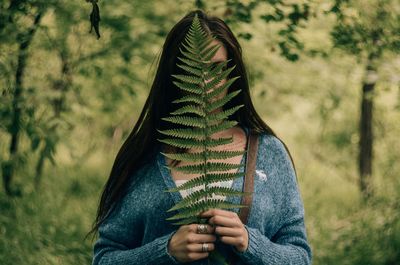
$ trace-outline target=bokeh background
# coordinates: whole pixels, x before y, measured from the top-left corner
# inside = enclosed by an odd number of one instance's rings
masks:
[[[306,211],[306,226],[314,257],[313,264],[400,264],[400,56],[400,2],[395,0],[241,0],[178,0],[114,1],[58,0],[2,0],[0,5],[0,159],[2,179],[0,197],[0,264],[91,264],[93,241],[84,238],[94,219],[100,192],[108,176],[117,151],[137,120],[150,88],[165,37],[174,24],[190,10],[201,8],[224,19],[239,39],[248,71],[252,95],[257,111],[289,147],[297,167],[299,184]],[[97,8],[100,13],[99,28],[96,22]],[[100,38],[95,34],[98,27]]]

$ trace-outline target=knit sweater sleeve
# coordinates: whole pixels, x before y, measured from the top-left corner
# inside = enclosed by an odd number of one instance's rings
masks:
[[[282,213],[278,218],[280,219],[280,226],[276,233],[270,238],[264,235],[256,228],[252,228],[246,225],[245,226],[248,232],[249,238],[248,248],[244,252],[240,252],[233,248],[233,250],[247,265],[286,265],[290,264],[303,265],[311,264],[312,255],[310,246],[308,245],[304,221],[304,208],[298,187],[294,169],[288,154],[281,141],[273,136],[272,143],[267,147],[271,150],[266,154],[273,156],[272,161],[277,167],[279,179],[279,183],[275,185],[274,189],[282,189],[276,194],[281,194],[282,197],[276,196],[281,202],[280,206]]]
[[[128,193],[119,205],[99,228],[99,239],[95,242],[93,250],[94,252],[92,265],[100,265],[151,264],[179,264],[175,258],[169,254],[167,249],[168,243],[172,236],[176,231],[163,235],[144,245],[140,246],[140,239],[138,235],[138,229],[131,229],[141,222],[136,222],[133,213],[135,206],[131,204],[133,200]]]

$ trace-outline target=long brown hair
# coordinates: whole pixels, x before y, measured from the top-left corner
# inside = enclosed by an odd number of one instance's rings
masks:
[[[153,158],[160,143],[156,140],[165,137],[158,133],[157,129],[162,130],[171,129],[171,124],[160,119],[167,116],[177,106],[171,102],[181,96],[180,90],[172,82],[170,75],[180,73],[180,69],[176,66],[177,58],[180,54],[179,45],[183,40],[189,28],[196,13],[204,29],[224,45],[227,51],[227,56],[230,61],[227,67],[236,66],[229,76],[241,76],[230,87],[228,93],[234,90],[242,91],[223,107],[227,109],[241,104],[245,105],[232,115],[232,119],[236,120],[241,125],[253,130],[258,133],[264,133],[276,136],[272,129],[258,115],[251,100],[247,75],[242,58],[242,48],[230,29],[222,19],[207,14],[201,10],[196,10],[190,12],[175,25],[168,34],[165,41],[151,90],[136,124],[118,152],[109,177],[104,187],[93,226],[87,236],[95,232],[125,194],[127,186],[134,176],[134,172]],[[291,159],[292,158],[285,144],[284,145]]]

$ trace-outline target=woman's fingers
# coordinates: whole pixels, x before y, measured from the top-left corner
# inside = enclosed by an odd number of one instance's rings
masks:
[[[218,215],[210,218],[208,222],[213,225],[216,226],[235,227],[241,227],[242,225],[242,223],[238,221],[238,220],[231,217],[221,216],[222,215]]]
[[[239,229],[235,228],[226,227],[218,226],[217,228],[216,226],[215,233],[217,234],[221,237],[222,236],[228,236],[233,237],[240,236],[242,233]]]
[[[200,244],[188,244],[187,247],[189,252],[203,252],[204,254],[203,248],[202,250],[203,245],[202,243]],[[206,243],[208,244],[207,251],[209,252],[214,250],[215,248],[215,247],[214,243]]]
[[[206,258],[209,256],[209,252],[191,252],[187,254],[187,256],[189,259],[189,261],[195,261]]]
[[[233,212],[220,209],[210,209],[206,211],[201,213],[200,216],[203,217],[209,217],[217,215],[229,217],[233,218],[238,215],[237,214]]]
[[[230,245],[237,246],[241,246],[245,245],[244,238],[239,236],[240,237],[235,237],[224,236],[220,237],[220,240],[225,243]]]
[[[208,224],[202,224],[206,226],[206,232],[203,234],[213,234],[215,229],[215,227]],[[189,225],[188,226],[188,230],[191,232],[198,233],[198,225],[200,224],[191,224]]]
[[[187,239],[187,243],[189,244],[196,243],[201,243],[206,242],[204,243],[211,242],[215,242],[216,240],[216,236],[212,234],[189,234]]]
[[[244,225],[236,213],[220,209],[211,209],[203,212],[198,216],[203,217],[210,217],[208,223],[215,227],[214,231],[219,237],[220,241],[226,244],[234,246],[238,251],[242,252],[246,250],[248,246],[248,233]]]
[[[243,227],[243,225],[237,214],[233,212],[220,209],[211,209],[209,210],[204,212],[199,215],[202,217],[210,217],[208,221],[208,223],[215,227],[215,226],[236,227]]]
[[[244,225],[237,214],[237,213],[220,209],[211,209],[199,214],[200,217],[207,218],[210,225],[206,225],[206,234],[198,234],[198,224],[186,225],[189,232],[187,239],[188,248],[194,249],[202,251],[201,247],[203,242],[214,242],[217,235],[220,241],[226,244],[234,246],[238,251],[242,252],[246,250],[248,246],[248,233]],[[207,250],[212,251],[210,246]],[[193,252],[188,253],[193,255]]]
[[[168,252],[180,262],[186,263],[202,259],[208,257],[210,251],[213,251],[215,248],[214,243],[218,237],[214,233],[215,228],[207,224],[204,224],[207,229],[200,229],[203,234],[198,234],[198,224],[182,225],[175,234],[171,238],[168,244]],[[203,243],[207,243],[207,251],[203,251]]]

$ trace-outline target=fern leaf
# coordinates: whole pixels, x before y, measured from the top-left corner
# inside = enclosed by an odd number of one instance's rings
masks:
[[[197,54],[197,56],[192,54],[189,52],[184,51],[180,48],[179,47],[180,52],[186,57],[191,60],[197,62],[195,63],[201,64],[203,63],[201,59]]]
[[[192,54],[196,54],[197,52],[197,47],[196,49],[195,44],[191,44],[187,45],[185,43],[181,43],[181,44],[186,50],[188,52]]]
[[[208,148],[224,145],[228,144],[232,142],[232,137],[228,138],[209,139],[204,141],[203,141],[196,139],[178,139],[174,138],[158,139],[158,141],[159,141],[172,146],[180,148],[189,148],[187,149],[195,148],[200,149],[205,147]]]
[[[166,192],[176,192],[182,190],[193,188],[201,185],[205,183],[210,183],[220,181],[224,181],[233,180],[237,178],[245,176],[245,172],[238,172],[236,173],[215,173],[211,174],[209,173],[206,175],[202,175],[199,177],[190,180],[175,188],[166,190]]]
[[[216,44],[218,45],[214,45],[206,49],[201,52],[201,56],[203,60],[204,61],[208,62],[209,61],[213,58],[221,46],[222,45]]]
[[[243,192],[239,190],[236,190],[232,188],[228,187],[220,187],[216,186],[216,187],[213,186],[208,189],[209,192],[216,195],[227,196],[234,196],[243,195],[247,196],[252,194],[252,192]]]
[[[236,67],[234,66],[231,67],[223,71],[213,79],[205,85],[203,89],[208,92],[209,91],[212,89],[214,89],[220,82],[228,77],[231,72]]]
[[[206,126],[204,119],[196,117],[182,116],[176,116],[172,117],[166,117],[161,119],[173,123],[187,126],[201,128],[205,128]]]
[[[204,136],[203,132],[200,130],[198,130],[190,128],[185,128],[181,129],[177,129],[161,130],[156,130],[160,133],[168,136],[186,139],[193,139],[197,140],[198,139],[202,139]]]
[[[207,80],[211,79],[212,78],[221,73],[221,72],[227,65],[230,60],[231,62],[231,59],[228,60],[223,62],[218,63],[217,65],[204,75],[204,79]]]
[[[213,102],[207,106],[206,107],[206,112],[212,112],[212,111],[221,107],[224,105],[241,92],[239,89],[228,94],[224,97]]]
[[[174,84],[179,88],[184,91],[186,91],[194,94],[201,95],[203,92],[203,90],[197,86],[192,84],[177,82],[178,81],[173,81],[173,85]],[[200,103],[202,103],[201,101]]]
[[[189,113],[193,113],[198,115],[202,117],[205,117],[206,114],[202,108],[198,106],[192,105],[188,105],[178,109],[171,113],[173,115],[177,115]]]
[[[209,136],[215,133],[220,131],[229,129],[237,125],[239,123],[236,121],[224,121],[218,124],[215,124],[209,127],[207,132],[208,132],[207,136]]]
[[[193,192],[187,196],[182,200],[167,211],[168,212],[169,212],[190,207],[195,202],[211,194],[219,195],[224,196],[236,196],[249,195],[252,193],[248,192],[244,192],[233,189],[229,187],[211,187],[206,190],[200,190]]]
[[[200,98],[198,97],[200,96],[191,95],[187,95],[189,96],[185,96],[179,99],[172,101],[172,103],[183,103],[187,102],[196,103],[202,106],[203,104],[204,106],[204,101]]]
[[[202,77],[203,74],[202,71],[190,66],[180,65],[182,64],[177,64],[177,66],[186,71],[189,73],[193,74],[198,77]]]
[[[179,160],[182,161],[193,162],[204,161],[204,157],[207,157],[207,159],[226,159],[232,157],[234,157],[245,154],[245,151],[202,151],[204,152],[192,153],[175,154],[173,153],[161,153],[171,159]]]
[[[213,39],[212,38],[208,38],[203,42],[205,43],[201,43],[198,48],[200,49],[198,50],[203,50],[209,46],[210,46],[211,42],[212,44]]]
[[[225,171],[233,169],[237,169],[245,165],[243,164],[234,164],[219,162],[207,162],[206,164],[188,165],[177,167],[172,168],[177,171],[189,174],[197,174],[205,172],[203,171],[205,170],[214,172],[215,171]],[[173,169],[169,167],[168,167],[168,169]]]
[[[233,138],[231,137],[220,137],[222,138],[212,139],[208,139],[204,141],[204,146],[207,148],[219,146],[229,144],[233,142]]]
[[[223,151],[225,150],[219,151],[220,150],[216,151],[212,150],[210,152],[209,150],[208,157],[210,159],[225,159],[238,156],[241,155],[243,155],[247,152],[245,151]]]
[[[195,68],[199,70],[203,69],[202,68],[202,65],[200,65],[195,61],[185,58],[181,57],[177,57],[177,58],[188,66],[193,67],[191,68]]]
[[[200,214],[200,213],[209,209],[217,208],[222,209],[230,209],[247,207],[248,206],[237,204],[236,204],[219,199],[207,199],[209,200],[205,200],[197,202],[196,202],[189,208],[187,208],[181,212],[173,216],[166,219],[167,220],[174,220],[186,218],[196,216]]]
[[[233,107],[227,110],[219,112],[220,113],[209,114],[206,119],[209,124],[214,124],[212,123],[217,122],[223,119],[227,118],[233,114],[242,107],[245,105],[239,105],[234,107]]]
[[[238,121],[224,121],[219,124],[216,124],[208,127],[206,131],[206,135],[204,135],[204,130],[200,128],[183,128],[179,129],[159,130],[157,128],[157,131],[165,135],[178,138],[187,139],[203,140],[207,137],[209,137],[214,133],[223,130],[231,128],[236,125],[237,125]],[[206,142],[205,145],[210,146],[215,146],[211,140],[210,142]],[[224,142],[223,140],[220,141]],[[216,143],[215,140],[214,143]]]
[[[187,35],[184,39],[189,46],[193,48],[196,46],[196,45],[193,39],[194,38],[193,33],[194,32],[189,31]]]
[[[232,137],[214,139],[213,134],[232,128],[237,125],[238,121],[228,119],[244,105],[230,107],[226,110],[215,113],[213,112],[222,108],[241,92],[239,90],[231,92],[222,98],[213,99],[229,88],[239,77],[228,78],[235,66],[225,69],[231,59],[216,64],[211,61],[220,48],[220,43],[213,45],[213,41],[217,38],[203,30],[202,26],[196,14],[179,50],[181,54],[178,59],[177,67],[185,71],[185,74],[176,74],[171,76],[175,78],[172,83],[186,94],[182,98],[174,99],[173,103],[184,105],[171,112],[169,117],[160,118],[173,124],[186,126],[190,128],[177,128],[157,131],[164,136],[164,139],[158,139],[159,142],[176,147],[190,149],[196,151],[179,154],[161,152],[162,155],[171,159],[187,162],[196,163],[177,167],[164,167],[188,174],[200,174],[200,177],[192,179],[180,186],[166,192],[176,192],[183,189],[194,187],[205,186],[200,191],[194,192],[168,211],[180,210],[178,214],[166,220],[180,220],[173,224],[185,224],[202,221],[198,214],[208,209],[215,208],[227,209],[246,207],[239,204],[234,204],[223,200],[209,199],[213,194],[229,196],[242,196],[246,193],[229,188],[208,186],[219,181],[230,180],[244,176],[244,172],[229,173],[229,171],[242,168],[244,164],[225,163],[224,160],[235,156],[244,155],[246,151],[212,150],[212,147],[217,147],[233,142]],[[223,80],[227,81],[221,84]]]
[[[195,84],[193,85],[198,85],[202,84],[203,80],[200,78],[194,76],[186,75],[171,75],[174,77],[179,80],[185,82],[183,83]]]
[[[223,85],[219,86],[214,90],[206,94],[206,99],[209,101],[213,98],[217,96],[223,92],[226,89],[235,81],[240,77],[235,77],[233,78],[232,78],[227,81]]]

